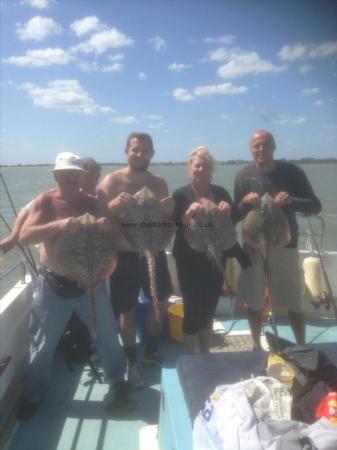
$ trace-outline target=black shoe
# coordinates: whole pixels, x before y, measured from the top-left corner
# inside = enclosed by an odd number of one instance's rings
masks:
[[[113,398],[111,402],[106,406],[106,410],[109,416],[115,419],[122,419],[132,414],[136,408],[136,404],[135,400],[129,398],[130,388],[130,384],[126,381],[121,381],[114,384],[113,389]]]
[[[22,401],[18,408],[17,414],[17,418],[22,421],[27,420],[35,414],[39,406],[39,403],[26,400],[22,400]]]

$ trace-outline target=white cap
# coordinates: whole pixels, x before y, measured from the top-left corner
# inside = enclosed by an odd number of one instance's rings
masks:
[[[54,170],[52,171],[70,170],[77,170],[85,172],[83,168],[83,163],[82,159],[78,156],[72,153],[68,152],[63,152],[59,154],[58,154],[56,158]]]

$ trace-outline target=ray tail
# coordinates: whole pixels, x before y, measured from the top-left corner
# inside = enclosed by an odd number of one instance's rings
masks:
[[[150,285],[150,290],[153,302],[153,305],[156,319],[159,323],[160,317],[159,305],[158,296],[157,284],[156,275],[156,258],[153,252],[146,250],[145,253],[148,269]]]
[[[90,302],[91,311],[92,325],[92,333],[94,338],[96,338],[97,334],[96,321],[96,310],[95,303],[96,295],[96,291],[94,287],[90,286],[88,289],[88,298]]]

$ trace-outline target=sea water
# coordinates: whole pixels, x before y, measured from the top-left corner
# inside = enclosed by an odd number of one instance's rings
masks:
[[[331,163],[301,164],[316,194],[322,202],[322,215],[325,225],[323,230],[319,220],[314,217],[310,219],[315,232],[322,233],[317,235],[318,244],[328,250],[337,251],[337,163]],[[51,166],[21,166],[19,167],[2,167],[1,172],[10,196],[16,210],[18,211],[40,193],[52,188],[55,184]],[[187,166],[182,164],[162,165],[151,166],[151,171],[165,178],[171,193],[176,189],[188,183]],[[233,196],[234,178],[242,165],[218,164],[213,175],[213,183],[224,186]],[[0,204],[1,214],[11,227],[16,217],[1,180],[1,191]],[[307,232],[309,228],[308,218],[298,217],[301,233],[300,248],[305,248],[307,244]],[[5,269],[22,257],[17,250],[13,250],[4,257]],[[103,165],[102,176],[121,167],[112,165]],[[4,237],[8,232],[1,218],[0,223],[0,237]],[[2,283],[1,290],[7,289],[6,283]],[[33,252],[37,250],[33,248]]]

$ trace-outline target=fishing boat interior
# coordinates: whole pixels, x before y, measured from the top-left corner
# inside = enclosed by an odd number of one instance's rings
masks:
[[[34,270],[33,257],[21,248],[24,261],[3,271],[1,275],[1,282],[5,284],[14,277],[12,272],[16,270],[16,282],[1,296],[0,304],[0,450],[137,450],[193,450],[192,435],[193,421],[208,397],[219,384],[230,384],[262,373],[270,343],[265,337],[270,333],[279,338],[294,342],[294,338],[284,311],[278,309],[266,311],[261,341],[263,350],[256,352],[252,350],[252,344],[244,307],[236,301],[235,294],[240,268],[232,258],[227,263],[223,295],[219,300],[213,325],[211,354],[186,355],[183,345],[182,327],[183,309],[174,260],[171,253],[167,252],[174,293],[171,297],[160,346],[166,360],[161,368],[146,365],[140,361],[145,383],[144,387],[132,390],[132,397],[138,406],[130,416],[110,417],[106,409],[110,391],[109,385],[102,381],[99,358],[82,357],[68,362],[63,339],[55,353],[50,390],[33,417],[23,422],[17,421],[16,412],[21,394],[29,347],[28,325],[32,301],[32,277],[27,269]],[[316,242],[314,230],[310,227],[309,243],[301,253],[306,285],[306,342],[326,354],[337,366],[337,311],[335,301],[337,294],[337,252],[326,251]],[[145,314],[148,303],[139,303],[137,308],[138,350],[142,354]]]
[[[193,448],[192,441],[193,420],[207,398],[217,385],[235,382],[248,377],[260,374],[266,357],[266,351],[252,352],[248,325],[243,309],[238,307],[231,292],[235,286],[237,266],[233,263],[226,269],[232,285],[220,299],[214,323],[212,352],[205,355],[184,355],[181,332],[182,308],[178,296],[172,297],[166,325],[161,344],[165,359],[162,369],[141,365],[146,384],[143,388],[132,391],[132,397],[137,401],[137,408],[130,417],[112,418],[106,413],[105,407],[109,392],[109,385],[99,381],[86,361],[75,362],[70,370],[66,363],[62,346],[56,351],[50,391],[34,416],[27,421],[21,422],[16,420],[17,403],[20,396],[29,340],[27,326],[32,295],[30,277],[19,281],[0,301],[1,341],[0,414],[1,435],[0,448],[6,450],[87,450],[92,449],[189,450]],[[308,292],[306,341],[324,352],[337,364],[337,323],[333,306],[321,298],[313,299]],[[331,275],[337,273],[337,252],[325,252],[324,257],[325,265],[334,297],[337,291],[337,279]],[[281,311],[276,311],[278,336],[294,342],[293,336],[287,320]],[[266,315],[261,345],[267,350],[266,332],[273,332],[273,325]],[[140,332],[138,346],[142,347],[142,319],[146,305],[140,305],[138,324]],[[303,259],[316,256],[310,252],[302,252]],[[176,275],[171,267],[173,282]]]

